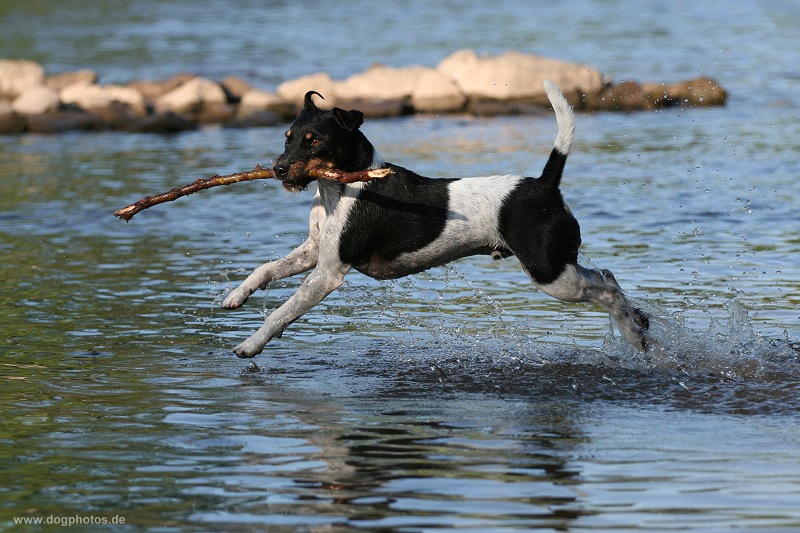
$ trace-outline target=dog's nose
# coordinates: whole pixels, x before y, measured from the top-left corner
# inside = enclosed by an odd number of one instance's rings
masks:
[[[289,166],[285,164],[278,164],[273,167],[273,171],[276,177],[280,179],[287,177],[289,168]]]

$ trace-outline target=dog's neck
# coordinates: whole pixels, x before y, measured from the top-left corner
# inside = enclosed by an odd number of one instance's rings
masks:
[[[378,168],[384,165],[384,162],[371,143],[361,131],[357,130],[354,136],[351,149],[349,150],[347,167],[341,170],[354,171],[359,171]]]
[[[331,180],[321,179],[317,179],[317,184],[322,203],[327,215],[331,216],[341,198],[357,198],[359,192],[366,184],[366,182],[358,182],[350,184],[345,184]],[[364,137],[364,142],[357,151],[361,152],[359,156],[360,160],[356,170],[367,170],[381,168],[387,164],[368,140]]]
[[[366,183],[364,182],[358,182],[350,184],[346,184],[332,180],[320,179],[316,181],[318,189],[319,199],[327,217],[332,216],[343,199],[355,200]]]
[[[380,168],[386,165],[386,162],[374,148],[372,150],[372,160],[370,164],[366,169],[375,169]]]

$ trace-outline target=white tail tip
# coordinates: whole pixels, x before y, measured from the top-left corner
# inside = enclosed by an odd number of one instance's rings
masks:
[[[546,93],[554,110],[559,128],[554,147],[562,154],[568,154],[573,141],[575,124],[574,113],[571,106],[561,91],[554,83],[549,80],[545,80],[543,84]]]

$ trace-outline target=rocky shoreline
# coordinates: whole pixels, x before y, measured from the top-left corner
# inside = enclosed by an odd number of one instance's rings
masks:
[[[87,70],[46,75],[43,65],[27,60],[0,60],[0,134],[55,133],[73,130],[118,130],[162,133],[185,131],[208,123],[241,128],[274,125],[294,119],[306,90],[316,90],[326,98],[319,105],[361,109],[367,117],[390,117],[411,114],[455,114],[490,115],[540,112],[549,105],[542,86],[543,79],[550,79],[559,86],[576,109],[588,111],[640,111],[668,107],[719,106],[725,104],[728,92],[714,80],[704,77],[669,84],[658,82],[612,81],[591,67],[513,51],[498,55],[481,56],[470,50],[462,50],[449,55],[436,68],[417,66],[395,68],[377,64],[344,80],[335,80],[327,73],[313,74],[284,82],[271,92],[254,88],[241,78],[229,77],[219,82],[189,74],[179,74],[162,81],[133,81],[126,85],[102,85],[95,71]]]

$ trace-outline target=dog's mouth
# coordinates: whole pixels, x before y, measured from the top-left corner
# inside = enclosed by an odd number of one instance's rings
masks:
[[[279,178],[284,189],[290,192],[300,192],[306,190],[309,184],[318,178],[312,174],[314,170],[331,167],[331,164],[326,164],[316,159],[306,163],[300,162],[290,164],[285,176]]]
[[[287,191],[295,193],[300,192],[306,190],[310,182],[314,180],[309,179],[301,182],[295,181],[282,181],[282,187]]]

